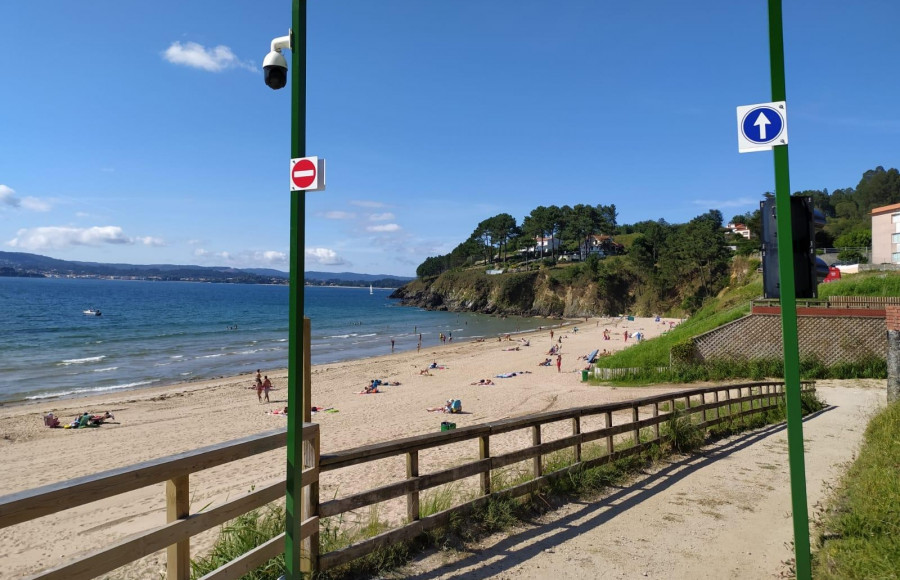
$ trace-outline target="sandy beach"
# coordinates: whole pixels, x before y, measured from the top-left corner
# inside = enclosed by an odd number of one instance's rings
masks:
[[[631,321],[615,318],[564,325],[539,331],[491,341],[423,345],[421,352],[405,352],[376,358],[314,366],[312,370],[312,405],[338,411],[314,414],[313,421],[321,425],[322,453],[438,430],[447,415],[425,411],[452,398],[462,400],[464,413],[451,416],[459,427],[502,418],[648,395],[661,389],[617,389],[592,387],[581,382],[581,371],[587,364],[580,358],[595,349],[615,351],[634,343],[622,339],[625,330],[652,338],[669,326],[644,317]],[[73,399],[0,408],[0,441],[5,467],[0,474],[0,491],[8,494],[278,428],[285,428],[286,418],[268,413],[286,405],[286,370],[261,369],[275,384],[268,403],[258,403],[251,375]],[[143,529],[164,523],[164,488],[161,484],[0,531],[0,569],[7,575],[18,576],[56,565],[75,554],[94,549]],[[203,507],[284,477],[283,450],[194,475],[191,480],[192,506]],[[393,480],[405,470],[386,461],[360,469],[342,471],[340,479],[323,477],[321,496],[325,498]],[[43,425],[42,414],[52,411],[66,422],[82,412],[112,412],[116,419],[96,429],[49,429]],[[164,569],[164,557],[157,555],[117,571],[116,577],[141,578]],[[384,386],[379,394],[359,395],[371,378],[399,382],[399,386]],[[561,346],[562,366],[538,366],[553,344]],[[454,458],[446,451],[423,459],[423,470]],[[211,533],[194,541],[193,552],[200,552],[211,540]],[[493,386],[471,385],[481,379],[492,379]],[[524,371],[517,376],[503,379],[495,375]],[[434,362],[445,368],[421,372]],[[611,340],[603,340],[603,329],[609,329]]]

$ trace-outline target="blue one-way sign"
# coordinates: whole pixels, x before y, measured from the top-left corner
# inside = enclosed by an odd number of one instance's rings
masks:
[[[787,129],[786,106],[785,101],[766,103],[737,107],[739,153],[770,150],[774,146],[787,144]]]

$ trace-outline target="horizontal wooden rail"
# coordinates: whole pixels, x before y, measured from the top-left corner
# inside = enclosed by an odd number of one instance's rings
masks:
[[[277,449],[286,445],[286,431],[280,430],[255,435],[125,467],[103,472],[0,497],[0,529],[9,526],[138,489],[154,484]]]
[[[185,486],[189,474],[281,448],[286,445],[286,430],[278,430],[255,435],[179,454],[5,496],[0,498],[0,528],[31,520],[112,496],[166,481],[169,501],[178,501],[178,485]],[[189,558],[186,552],[188,540],[193,536],[284,497],[286,484],[283,480],[238,497],[200,513],[179,515],[173,521],[129,537],[76,559],[28,577],[35,579],[87,579],[96,577],[167,547],[178,560],[174,567],[176,578],[186,578],[189,573]],[[225,567],[258,566],[268,560],[275,546],[262,546]],[[314,486],[318,483],[319,467],[311,466],[301,472],[301,486]],[[303,439],[307,443],[318,441],[319,425],[308,423],[303,426]],[[318,515],[304,521],[300,530],[308,537],[318,533]],[[222,578],[229,578],[230,572],[224,571]],[[283,540],[278,551],[284,551]]]

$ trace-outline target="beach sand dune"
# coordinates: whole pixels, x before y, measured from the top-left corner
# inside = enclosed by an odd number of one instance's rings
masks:
[[[552,340],[548,329],[496,340],[438,345],[382,357],[317,365],[312,368],[312,405],[338,411],[314,414],[313,421],[321,425],[321,451],[326,453],[368,444],[438,431],[442,421],[451,420],[459,427],[539,412],[647,396],[680,387],[663,386],[637,389],[593,387],[581,382],[582,357],[595,349],[615,351],[634,343],[622,340],[624,330],[651,338],[669,328],[668,321],[641,318],[633,319],[596,319],[554,328]],[[270,403],[258,404],[250,375],[74,399],[0,407],[0,446],[5,466],[0,472],[0,490],[6,494],[145,461],[286,426],[285,417],[266,413],[286,405],[286,370],[264,369],[275,385]],[[0,571],[15,577],[38,571],[165,521],[164,485],[160,484],[0,531]],[[284,478],[285,467],[283,449],[233,464],[201,472],[191,477],[191,504],[194,511]],[[394,458],[322,475],[321,498],[328,499],[401,479],[405,474],[404,458]],[[44,428],[41,416],[51,410],[65,421],[85,411],[102,412],[109,409],[117,419],[96,429],[69,430]],[[477,447],[470,443],[435,449],[421,455],[422,474],[477,456]],[[158,554],[116,571],[114,577],[147,578],[164,569],[164,554]],[[515,433],[491,442],[496,453],[531,443],[524,433]],[[447,399],[461,399],[464,414],[429,413],[425,409],[443,404]],[[538,366],[554,343],[562,348],[562,368]],[[405,503],[389,501],[381,516],[391,520],[405,516]],[[402,384],[382,387],[381,394],[357,395],[374,378]],[[212,531],[192,541],[192,551],[201,553],[216,534]],[[545,441],[565,434],[568,424],[549,429]],[[492,379],[494,386],[471,385],[481,379]],[[421,374],[432,362],[444,367]],[[610,330],[611,340],[602,340],[603,329]],[[517,377],[496,378],[501,374],[514,372]]]

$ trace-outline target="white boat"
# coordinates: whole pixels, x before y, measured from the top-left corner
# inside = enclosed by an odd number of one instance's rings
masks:
[[[84,315],[97,316],[101,316],[101,313],[102,314],[100,310],[91,308],[92,309],[84,310],[83,313]]]
[[[374,294],[373,293],[373,287],[370,283],[370,295]]]

